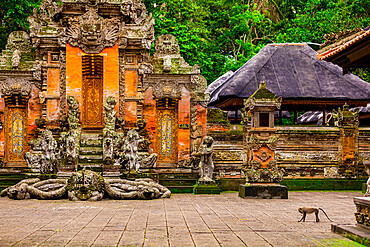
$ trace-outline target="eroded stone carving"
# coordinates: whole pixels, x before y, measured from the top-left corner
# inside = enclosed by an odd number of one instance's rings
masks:
[[[167,34],[157,37],[155,44],[155,52],[154,56],[163,57],[161,56],[174,55],[178,55],[180,54],[180,50],[177,39],[172,35],[168,34]]]
[[[4,96],[8,96],[10,97],[18,95],[19,96],[24,96],[28,97],[31,91],[31,82],[26,79],[27,78],[17,77],[8,77],[7,79],[0,84],[0,88],[1,92]]]
[[[214,139],[210,136],[205,136],[202,141],[201,145],[199,146],[198,153],[200,156],[200,162],[199,166],[200,170],[200,177],[202,177],[198,180],[202,182],[212,181],[213,175],[214,166],[213,161],[213,145]]]
[[[284,169],[280,168],[278,168],[276,162],[273,160],[269,161],[267,168],[263,168],[261,163],[256,160],[250,161],[247,167],[243,169],[243,171],[247,179],[247,183],[265,182],[268,183],[278,183],[282,181],[284,174]]]
[[[41,173],[46,173],[51,174],[57,172],[58,162],[58,155],[59,153],[57,149],[58,145],[56,141],[53,137],[51,131],[46,129],[42,131],[40,138],[34,141],[35,143],[33,144],[34,148],[31,152],[25,152],[25,159],[27,163],[30,168],[38,168]]]
[[[177,82],[170,80],[162,80],[156,84],[153,89],[153,95],[156,99],[169,98],[176,99],[180,99],[181,97],[181,92],[180,87]]]
[[[12,64],[12,68],[14,69],[18,69],[20,64],[21,56],[21,52],[17,49],[15,49],[12,55],[12,59],[11,60]]]
[[[343,111],[340,107],[337,111],[333,110],[333,116],[335,120],[335,124],[339,127],[341,134],[341,145],[339,149],[339,154],[341,158],[339,160],[339,173],[344,176],[350,178],[355,178],[358,174],[358,127],[359,123],[358,116],[358,109],[355,111],[350,111],[349,107],[346,103],[343,107]]]
[[[66,32],[66,41],[73,46],[80,47],[84,52],[89,53],[100,53],[104,48],[109,47],[115,45],[118,39],[119,27],[119,19],[117,18],[105,19],[97,14],[98,8],[95,6],[88,6],[88,11],[84,15],[70,19],[69,23],[70,25]]]
[[[0,194],[1,197],[7,196],[12,199],[16,199],[18,200],[34,198],[38,199],[49,200],[63,198],[66,193],[66,179],[51,179],[40,181],[39,177],[32,179],[26,179],[21,181],[15,185],[7,188],[3,190]]]
[[[114,108],[117,102],[115,98],[111,96],[108,96],[103,106],[104,110],[104,130],[107,131],[113,131],[115,130],[116,116],[117,111]]]
[[[102,200],[104,193],[104,178],[100,175],[92,171],[87,170],[83,170],[78,172],[75,172],[69,177],[67,186],[66,188],[68,192],[68,198],[72,201],[81,201],[79,200],[88,201],[98,201]]]
[[[31,49],[30,39],[28,34],[26,32],[22,31],[14,31],[9,35],[6,46],[6,49],[9,50],[13,51],[18,50],[19,52],[23,52],[28,51]]]
[[[127,134],[126,139],[124,143],[124,159],[126,162],[126,169],[130,171],[133,170],[138,171],[140,167],[140,161],[138,153],[138,147],[139,143],[143,141],[143,140],[135,130],[131,129],[130,129]]]
[[[80,128],[80,118],[81,112],[79,108],[79,103],[76,98],[72,96],[68,96],[67,98],[68,112],[67,116],[68,118],[68,124],[70,129],[75,129]]]
[[[108,198],[119,199],[147,199],[168,198],[171,194],[170,190],[150,179],[136,179],[135,181],[131,181],[122,179],[105,179],[94,171],[83,170],[78,172],[74,172],[68,179],[51,179],[40,181],[40,179],[26,179],[13,186],[11,186],[3,190],[0,194],[2,197],[7,196],[12,199],[19,199],[19,200],[32,198],[41,199],[49,199],[47,200],[66,198],[68,193],[68,199],[75,201],[85,200],[92,201],[97,201],[101,200],[105,194]]]

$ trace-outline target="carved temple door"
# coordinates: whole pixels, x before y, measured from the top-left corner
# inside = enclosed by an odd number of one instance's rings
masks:
[[[5,160],[5,167],[23,167],[27,166],[24,159],[24,155],[27,150],[27,135],[28,125],[27,106],[15,106],[9,105],[5,107],[5,123],[4,127],[5,141],[5,152],[4,156]]]
[[[157,126],[157,147],[158,159],[157,163],[177,163],[178,155],[178,105],[177,100],[166,98],[164,99],[157,100],[156,124]]]
[[[82,127],[86,129],[95,129],[103,127],[103,61],[102,56],[98,55],[84,55],[82,58],[82,69],[83,74],[82,91],[83,108],[82,115]]]

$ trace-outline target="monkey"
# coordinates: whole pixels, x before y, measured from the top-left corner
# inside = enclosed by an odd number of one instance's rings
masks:
[[[333,222],[328,216],[323,209],[319,208],[312,208],[302,207],[297,210],[302,214],[303,214],[302,217],[298,222],[301,222],[303,220],[304,223],[305,221],[306,215],[309,214],[315,213],[316,218],[316,222],[318,222],[320,221],[318,216],[319,212],[320,209],[325,215],[328,219],[329,221]]]

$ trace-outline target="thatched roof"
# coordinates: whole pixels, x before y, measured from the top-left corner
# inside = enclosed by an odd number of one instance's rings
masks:
[[[345,102],[353,106],[360,105],[366,105],[370,100],[370,84],[352,74],[343,75],[342,69],[338,66],[326,61],[319,61],[316,57],[317,52],[305,44],[268,44],[261,51],[252,58],[220,85],[219,81],[215,81],[218,85],[210,84],[208,88],[212,89],[210,93],[211,99],[208,106],[215,106],[225,110],[241,109],[243,99],[250,97],[259,87],[260,81],[265,81],[268,89],[278,96],[283,97],[283,106],[295,104],[307,106],[311,104],[318,105],[323,104],[330,105],[334,107],[341,105]]]

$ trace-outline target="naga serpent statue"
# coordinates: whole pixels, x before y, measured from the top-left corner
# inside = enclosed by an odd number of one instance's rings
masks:
[[[98,201],[102,200],[104,196],[114,199],[151,199],[166,198],[170,197],[171,193],[169,189],[148,178],[142,179],[137,179],[134,181],[122,179],[104,179],[102,176],[95,172],[87,170],[83,170],[81,171],[75,172],[67,179],[50,179],[41,181],[37,178],[23,180],[18,183],[3,190],[0,194],[2,197],[7,196],[12,199],[17,199],[19,200],[33,198],[38,199],[51,200],[64,198],[68,198],[73,201],[85,200],[86,201]]]

